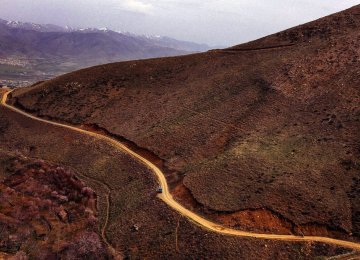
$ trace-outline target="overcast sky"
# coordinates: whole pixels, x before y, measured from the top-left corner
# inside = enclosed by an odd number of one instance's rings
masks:
[[[138,34],[165,35],[179,39],[214,45],[228,46],[244,42],[324,16],[347,8],[360,3],[360,1],[347,0],[208,0],[0,0],[0,19],[27,21],[38,23],[49,23],[61,25],[68,25],[74,27],[107,27],[114,30],[126,31]]]

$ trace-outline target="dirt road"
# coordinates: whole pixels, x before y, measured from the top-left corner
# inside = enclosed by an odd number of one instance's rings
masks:
[[[187,209],[176,201],[171,194],[164,174],[160,169],[147,159],[136,153],[118,141],[104,135],[85,130],[72,126],[43,119],[36,117],[6,103],[7,98],[10,91],[4,94],[1,101],[1,105],[9,109],[34,120],[60,127],[66,128],[110,143],[116,148],[130,155],[149,168],[156,176],[160,185],[163,189],[162,193],[157,196],[170,207],[190,220],[203,228],[220,234],[227,235],[260,239],[289,241],[317,242],[331,244],[360,251],[360,243],[353,242],[325,237],[315,236],[299,236],[289,235],[267,234],[255,233],[242,231],[228,228],[216,223],[210,221]]]

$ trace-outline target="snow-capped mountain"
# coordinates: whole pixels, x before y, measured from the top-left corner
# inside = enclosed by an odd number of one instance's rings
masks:
[[[0,23],[3,24],[4,24],[10,28],[15,28],[19,29],[32,30],[42,32],[64,32],[68,31],[68,29],[60,26],[49,24],[39,24],[26,22],[14,21],[8,21],[0,19]]]
[[[0,19],[0,24],[3,24],[10,28],[22,29],[27,30],[31,30],[39,32],[70,32],[93,33],[108,33],[125,35],[130,37],[139,39],[140,40],[144,40],[149,43],[162,47],[170,48],[183,51],[190,52],[199,52],[209,50],[210,48],[207,44],[200,44],[186,41],[182,41],[178,40],[168,37],[164,36],[144,35],[137,35],[129,32],[115,31],[108,28],[73,28],[68,26],[62,27],[57,25],[49,24],[39,24],[26,22],[14,21],[8,21]]]
[[[180,41],[166,37],[156,36],[141,36],[129,33],[119,32],[114,31],[107,28],[78,28],[64,27],[48,24],[44,25],[32,23],[0,20],[0,64],[16,65],[14,68],[14,73],[30,75],[29,74],[33,73],[37,75],[56,75],[86,67],[107,63],[129,60],[174,56],[209,50],[209,46],[188,42]],[[15,64],[28,64],[23,71]],[[5,78],[0,71],[0,77]]]

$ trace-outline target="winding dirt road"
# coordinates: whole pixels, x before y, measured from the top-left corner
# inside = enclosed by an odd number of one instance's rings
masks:
[[[163,189],[163,193],[157,196],[170,207],[201,227],[208,230],[225,235],[262,239],[288,241],[318,242],[322,243],[331,244],[360,251],[360,243],[353,242],[325,237],[315,236],[302,236],[270,234],[254,233],[231,229],[216,223],[210,221],[187,209],[177,202],[174,199],[170,192],[164,173],[156,166],[148,160],[130,149],[123,144],[109,137],[100,134],[85,130],[72,126],[60,123],[50,121],[36,117],[6,103],[8,95],[11,91],[4,93],[1,101],[1,105],[11,110],[34,120],[60,127],[66,128],[110,143],[116,148],[130,155],[149,168],[156,176],[160,185]]]

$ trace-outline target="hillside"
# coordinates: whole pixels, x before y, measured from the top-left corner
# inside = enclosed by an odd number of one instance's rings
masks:
[[[171,209],[156,196],[157,183],[155,177],[146,167],[107,143],[73,131],[38,122],[0,106],[0,170],[1,202],[0,224],[3,228],[3,234],[0,238],[0,258],[9,259],[19,258],[54,259],[64,258],[79,259],[109,259],[109,253],[114,250],[104,250],[105,239],[116,250],[115,255],[130,259],[187,259],[191,258],[218,259],[310,259],[347,253],[349,249],[327,244],[265,240],[225,236],[211,232],[198,226]]]
[[[208,46],[199,44],[181,41],[165,37],[151,37],[139,36],[127,33],[120,33],[106,29],[78,29],[64,28],[54,25],[43,25],[37,24],[5,21],[0,19],[0,80],[21,78],[25,79],[28,78],[34,80],[39,79],[46,79],[52,76],[89,66],[118,61],[130,60],[157,57],[172,56],[196,52],[209,49]]]
[[[161,162],[175,197],[187,207],[208,217],[235,228],[268,232],[331,236],[360,241],[360,143],[360,80],[359,76],[360,16],[360,5],[349,10],[248,43],[227,49],[179,57],[124,62],[99,66],[71,73],[29,88],[16,90],[12,96],[11,102],[22,109],[42,117],[102,131],[133,146]]]

